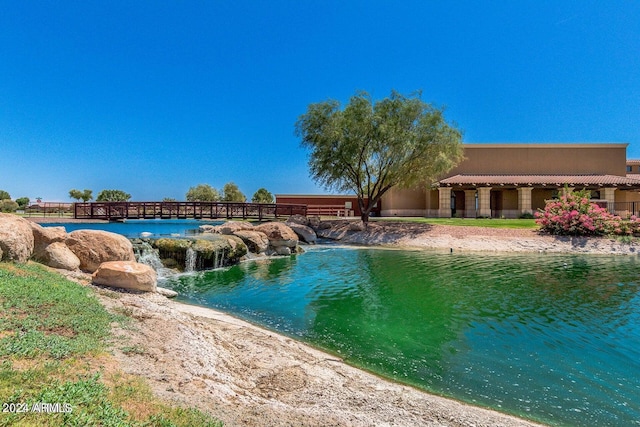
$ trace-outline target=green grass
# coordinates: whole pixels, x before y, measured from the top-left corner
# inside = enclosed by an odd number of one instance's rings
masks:
[[[406,222],[422,223],[439,225],[462,226],[470,226],[496,228],[527,229],[537,229],[539,228],[534,219],[513,219],[465,218],[434,218],[412,217],[377,217],[370,220],[373,221],[383,221]]]
[[[0,404],[20,403],[31,409],[37,402],[60,403],[60,409],[71,409],[71,412],[43,413],[14,413],[0,412],[0,426],[136,426],[221,426],[221,422],[195,409],[170,406],[155,397],[143,378],[127,375],[117,369],[117,363],[106,351],[113,340],[110,331],[112,322],[119,322],[125,327],[128,323],[126,316],[109,314],[88,288],[67,280],[35,263],[21,264],[0,263]],[[134,353],[144,351],[137,347],[127,347],[128,352]]]

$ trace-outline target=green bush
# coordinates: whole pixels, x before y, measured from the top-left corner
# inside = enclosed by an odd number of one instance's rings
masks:
[[[16,212],[16,211],[19,207],[18,203],[10,199],[0,200],[0,211],[6,213],[11,213]]]

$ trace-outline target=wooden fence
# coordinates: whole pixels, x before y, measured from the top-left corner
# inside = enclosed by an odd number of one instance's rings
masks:
[[[285,204],[273,204],[226,202],[89,202],[87,203],[74,203],[73,210],[75,219],[95,219],[115,221],[130,219],[215,219],[224,218],[229,219],[233,218],[252,219],[273,219],[296,214],[307,215],[307,205]]]

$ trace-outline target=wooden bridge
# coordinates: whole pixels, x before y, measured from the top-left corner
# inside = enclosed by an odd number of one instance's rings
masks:
[[[73,210],[75,219],[90,219],[116,221],[128,219],[218,219],[222,218],[229,219],[233,218],[252,219],[275,219],[296,214],[307,215],[307,205],[291,204],[272,204],[228,202],[89,202],[87,203],[74,203]]]

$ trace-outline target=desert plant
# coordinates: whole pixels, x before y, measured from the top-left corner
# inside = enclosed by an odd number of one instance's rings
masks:
[[[627,235],[640,232],[640,220],[634,217],[630,221],[626,221],[594,203],[589,201],[589,191],[583,190],[568,193],[555,200],[547,201],[544,210],[539,210],[536,214],[536,221],[542,231],[557,235],[591,236],[604,235]]]

